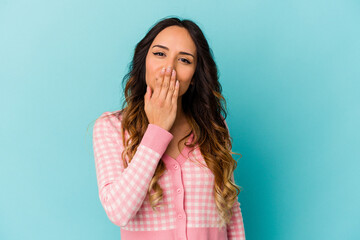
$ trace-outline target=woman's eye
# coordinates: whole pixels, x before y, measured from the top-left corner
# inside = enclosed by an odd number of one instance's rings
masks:
[[[188,60],[184,58],[181,58],[186,61],[186,63],[190,64],[191,62]]]
[[[158,54],[164,54],[160,52],[157,52],[152,54],[156,55],[163,56]]]
[[[162,56],[165,54],[161,52],[155,52],[153,54],[158,56]],[[180,58],[186,61],[182,61],[188,64],[190,64],[192,63],[188,60],[184,58]]]

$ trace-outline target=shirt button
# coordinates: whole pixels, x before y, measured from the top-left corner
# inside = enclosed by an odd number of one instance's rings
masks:
[[[174,165],[174,169],[178,169],[178,165]]]
[[[178,218],[181,219],[182,217],[182,215],[180,214],[178,214]]]
[[[181,193],[181,189],[179,187],[177,190],[177,193]]]

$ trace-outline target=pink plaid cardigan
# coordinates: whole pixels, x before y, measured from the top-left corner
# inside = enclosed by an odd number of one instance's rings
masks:
[[[245,234],[242,215],[238,198],[232,209],[233,215],[229,224],[221,228],[217,223],[219,216],[217,212],[213,193],[214,177],[211,171],[195,161],[206,165],[199,148],[195,147],[195,151],[191,152],[189,147],[185,146],[179,156],[175,159],[164,153],[173,137],[170,132],[154,124],[149,124],[132,160],[125,169],[122,162],[121,153],[123,149],[121,134],[121,122],[114,116],[103,117],[114,112],[104,112],[94,125],[93,132],[93,143],[96,172],[100,201],[110,221],[120,227],[121,239],[126,240],[169,240],[173,239],[180,240],[245,240]],[[150,182],[160,159],[165,163],[166,167],[165,173],[158,181],[163,191],[163,206],[157,208],[158,212],[153,211],[149,203],[147,192]],[[193,133],[186,142],[189,143],[193,138]],[[125,137],[130,137],[126,131]]]

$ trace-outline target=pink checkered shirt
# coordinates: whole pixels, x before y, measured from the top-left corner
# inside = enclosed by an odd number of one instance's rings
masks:
[[[173,137],[170,132],[154,124],[149,124],[132,160],[124,170],[121,155],[123,147],[121,135],[121,123],[114,115],[96,120],[93,130],[93,143],[96,172],[100,201],[110,221],[120,227],[121,240],[172,240],[245,240],[245,234],[242,215],[238,198],[232,208],[233,214],[230,223],[220,229],[217,222],[219,218],[213,194],[214,176],[208,168],[200,165],[197,161],[207,166],[198,146],[193,153],[186,145],[176,160],[164,153]],[[153,211],[148,200],[147,191],[151,180],[160,159],[162,159],[166,166],[165,174],[158,180],[163,192],[163,206],[159,207],[157,212]],[[104,112],[101,117],[107,115],[114,112]],[[189,143],[193,138],[193,133],[186,142]],[[126,131],[125,137],[130,137]]]

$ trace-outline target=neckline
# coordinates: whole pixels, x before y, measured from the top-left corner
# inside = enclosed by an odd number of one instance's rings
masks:
[[[191,132],[191,133],[187,140],[186,139],[186,143],[184,146],[184,147],[180,153],[176,158],[174,158],[165,153],[163,154],[163,158],[168,159],[170,159],[179,163],[180,165],[185,161],[190,150],[190,149],[186,144],[188,144],[193,140],[193,132]]]

